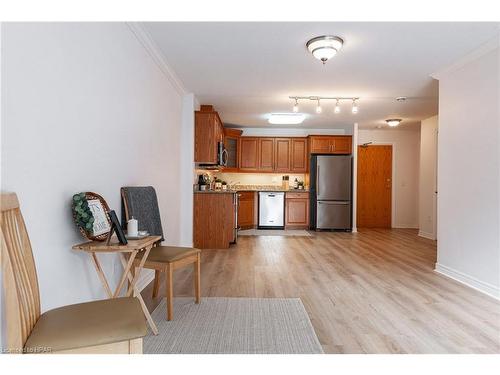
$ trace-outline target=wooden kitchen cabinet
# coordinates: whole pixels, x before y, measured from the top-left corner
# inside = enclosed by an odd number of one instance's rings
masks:
[[[295,193],[297,192],[287,192],[285,195],[285,227],[293,229],[307,229],[309,226],[309,193],[305,192]]]
[[[258,151],[259,159],[258,167],[259,171],[265,171],[272,172],[275,170],[274,167],[274,151],[275,147],[274,138],[259,138],[259,144]]]
[[[256,227],[255,216],[255,212],[256,192],[250,191],[244,192],[239,192],[238,222],[238,227],[242,229],[250,229]]]
[[[224,134],[223,129],[223,125],[218,114],[211,105],[202,105],[199,111],[195,111],[195,129],[194,152],[194,159],[195,163],[208,164],[218,164],[218,143],[223,141]]]
[[[290,138],[290,171],[296,173],[306,173],[308,169],[308,149],[307,138]]]
[[[340,135],[338,136],[309,136],[309,149],[311,154],[352,154],[352,136],[348,135]]]
[[[242,171],[257,171],[259,166],[259,138],[253,137],[241,137],[239,145],[239,169]]]
[[[275,138],[274,142],[275,142],[274,146],[275,150],[275,157],[274,172],[289,172],[291,169],[291,138]]]
[[[344,136],[340,137],[340,136],[334,138],[334,145],[333,147],[334,153],[345,154],[351,154],[352,150],[352,137],[350,136]]]
[[[224,249],[229,247],[231,242],[235,241],[235,230],[236,204],[235,193],[224,193],[211,192],[207,193],[194,193],[194,208],[193,237],[194,247],[201,249]]]
[[[224,145],[226,149],[227,153],[227,165],[223,169],[224,172],[237,172],[239,168],[239,147],[240,139],[242,132],[241,130],[225,128],[224,131]]]
[[[310,136],[309,140],[310,144],[310,152],[313,153],[330,153],[332,149],[331,144],[332,146],[332,142],[331,137],[325,136]]]
[[[308,143],[307,138],[293,138],[251,137],[241,137],[239,145],[239,170],[243,172],[264,172],[287,173],[306,173],[308,169]]]

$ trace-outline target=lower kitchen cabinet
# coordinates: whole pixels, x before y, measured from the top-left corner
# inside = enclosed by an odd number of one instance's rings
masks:
[[[240,192],[239,195],[238,220],[238,224],[239,228],[244,229],[248,229],[256,227],[255,215],[256,211],[255,208],[256,196],[256,192],[250,191]]]
[[[285,196],[285,227],[291,229],[307,229],[309,226],[309,193],[305,192],[295,193],[297,192],[287,192]]]
[[[201,249],[222,249],[229,248],[231,242],[235,240],[236,203],[235,194],[230,192],[226,193],[215,192],[213,193],[194,193],[194,204],[193,237],[194,247]]]

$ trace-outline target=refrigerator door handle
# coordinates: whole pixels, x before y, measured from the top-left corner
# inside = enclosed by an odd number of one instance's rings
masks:
[[[352,202],[348,201],[319,201],[316,203],[320,204],[337,205],[348,205]]]
[[[316,169],[316,196],[319,196],[320,192],[319,187],[319,174],[320,168],[319,164],[317,164]]]

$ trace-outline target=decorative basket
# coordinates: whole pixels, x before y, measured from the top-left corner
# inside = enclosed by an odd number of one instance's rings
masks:
[[[89,240],[94,241],[104,241],[107,239],[109,232],[100,234],[96,236],[91,235],[85,228],[82,228],[77,219],[73,204],[72,205],[72,212],[74,221],[79,230],[83,237]],[[85,198],[88,202],[88,200],[95,200],[95,199],[99,200],[104,209],[106,218],[111,228],[111,221],[108,213],[110,209],[107,203],[102,196],[96,193],[92,192],[85,192]]]

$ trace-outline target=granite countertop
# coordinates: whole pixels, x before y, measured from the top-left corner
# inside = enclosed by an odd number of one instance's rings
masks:
[[[261,191],[276,192],[289,192],[302,193],[300,192],[308,193],[310,189],[285,189],[278,185],[236,185],[233,189],[221,190],[208,190],[202,191],[198,190],[194,190],[194,193],[211,193],[226,194],[230,194],[245,191],[253,191],[257,192]]]
[[[198,190],[194,190],[194,193],[201,194],[212,194],[210,193],[217,194],[233,194],[239,192],[236,190],[203,190],[205,191]]]
[[[294,188],[285,189],[280,185],[237,185],[233,188],[237,191],[264,191],[285,192],[309,192],[309,189],[292,189]]]

